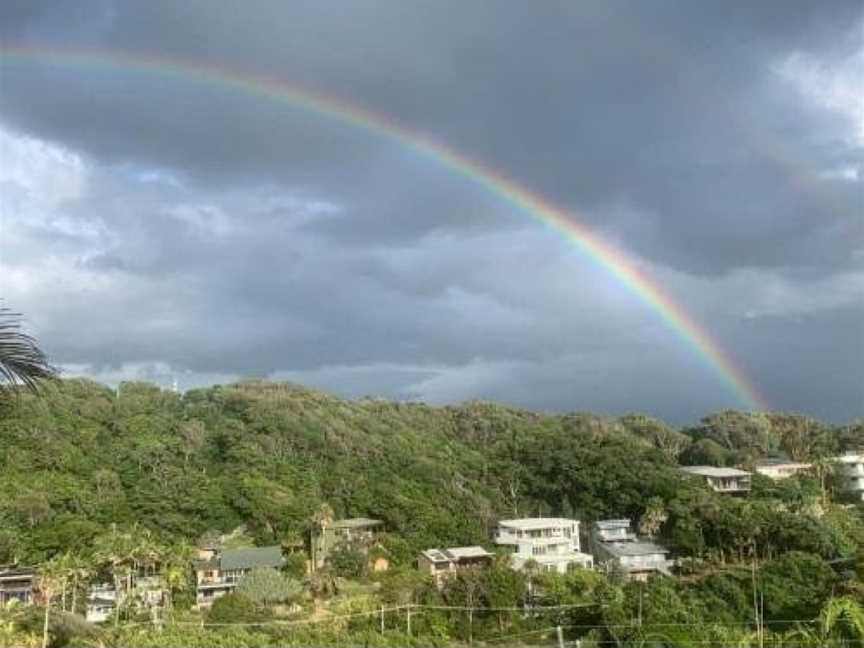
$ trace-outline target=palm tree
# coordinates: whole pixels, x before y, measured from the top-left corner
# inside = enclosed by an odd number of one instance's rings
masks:
[[[42,648],[47,648],[49,637],[49,621],[51,605],[52,601],[64,587],[68,577],[66,571],[62,558],[55,558],[43,564],[39,571],[37,578],[37,585],[44,604],[44,611],[42,641]]]
[[[310,520],[310,538],[311,560],[312,572],[319,568],[319,562],[323,564],[323,558],[320,554],[326,554],[326,547],[325,530],[332,524],[335,515],[333,509],[326,503],[322,503],[313,514]],[[320,546],[316,548],[316,539],[318,539]]]
[[[110,532],[96,537],[94,544],[94,560],[98,565],[107,567],[112,577],[115,597],[114,623],[116,629],[119,625],[121,605],[125,597],[125,593],[131,586],[131,582],[134,571],[134,564],[137,548],[131,534],[118,531],[116,524],[112,524]]]
[[[89,561],[79,554],[70,554],[68,560],[68,565],[69,573],[72,579],[71,610],[73,614],[77,613],[77,605],[79,590],[82,585],[87,586],[89,581],[93,574],[92,566]]]
[[[195,548],[183,541],[175,545],[163,547],[160,553],[160,562],[162,578],[164,582],[164,593],[165,607],[170,614],[173,610],[174,598],[174,592],[180,592],[190,588],[190,566],[195,554]]]
[[[21,315],[6,308],[0,307],[0,391],[5,391],[17,385],[23,385],[36,393],[40,381],[54,379],[57,374],[56,369],[50,365],[46,356],[32,337],[20,330]]]
[[[846,597],[831,598],[823,607],[819,616],[811,627],[799,627],[788,634],[783,638],[798,641],[805,641],[809,645],[821,648],[852,646],[860,646],[864,636],[864,609],[853,599]]]

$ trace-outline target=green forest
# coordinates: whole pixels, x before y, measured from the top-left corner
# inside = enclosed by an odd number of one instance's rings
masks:
[[[45,572],[67,574],[50,623],[50,645],[162,646],[379,645],[554,645],[559,626],[567,643],[581,638],[583,646],[853,646],[864,640],[864,508],[845,497],[830,457],[864,446],[864,422],[833,426],[793,414],[719,411],[680,429],[638,414],[613,418],[584,413],[542,414],[480,401],[445,407],[371,399],[345,400],[296,385],[255,381],[174,393],[146,383],[123,383],[117,390],[85,380],[64,380],[44,386],[38,395],[22,392],[0,399],[0,564],[47,565]],[[620,575],[578,570],[562,575],[514,573],[500,559],[490,570],[456,577],[440,592],[415,569],[418,552],[431,547],[490,545],[491,532],[500,518],[539,516],[574,517],[582,522],[625,517],[672,550],[678,564],[676,576],[627,583]],[[391,564],[388,572],[370,573],[348,555],[337,555],[325,573],[307,577],[294,564],[283,577],[280,607],[256,589],[227,596],[205,614],[189,609],[195,598],[186,566],[199,539],[239,531],[252,545],[303,544],[324,508],[337,517],[372,517],[385,522],[381,548]],[[171,609],[157,626],[132,614],[97,629],[80,620],[71,592],[110,572],[117,538],[147,543],[170,588]],[[747,497],[724,496],[679,470],[679,465],[752,466],[760,460],[780,457],[813,463],[810,473],[776,481],[755,474]],[[38,608],[0,610],[0,645],[40,645],[43,617]],[[542,605],[525,607],[530,592],[542,592]]]

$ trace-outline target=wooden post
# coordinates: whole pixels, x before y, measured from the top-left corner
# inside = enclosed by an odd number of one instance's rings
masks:
[[[383,604],[380,609],[380,632],[383,634],[385,631],[385,622],[384,609]]]
[[[561,626],[559,624],[556,628],[557,637],[558,641],[558,648],[564,648],[563,630]]]
[[[469,645],[473,645],[473,607],[468,609],[469,629]]]
[[[407,607],[407,632],[408,636],[411,636],[412,632],[411,631],[411,610],[412,606],[410,603]]]

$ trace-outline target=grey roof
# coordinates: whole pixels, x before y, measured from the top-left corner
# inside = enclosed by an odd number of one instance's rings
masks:
[[[562,518],[539,518],[526,518],[502,520],[499,521],[499,526],[521,529],[537,529],[567,527],[579,522],[577,520]]]
[[[653,543],[640,541],[632,542],[608,542],[600,543],[602,547],[615,556],[636,556],[651,555],[660,553],[664,554],[668,554],[669,550],[662,546]]]
[[[466,558],[476,558],[489,557],[492,555],[482,547],[478,546],[469,546],[465,547],[457,547],[444,549],[446,553],[456,560]]]
[[[434,549],[428,549],[422,552],[422,555],[432,562],[438,563],[443,562],[451,562],[452,559],[448,556],[440,549],[432,548]]]
[[[742,477],[752,475],[749,472],[737,469],[725,467],[705,466],[684,466],[680,469],[691,474],[709,477]]]
[[[262,547],[252,547],[227,550],[223,552],[220,558],[220,567],[223,571],[232,570],[268,567],[273,568],[278,568],[284,565],[285,560],[282,554],[281,545]]]
[[[433,562],[445,562],[458,561],[462,559],[481,558],[491,557],[493,555],[480,546],[468,546],[466,547],[457,547],[442,549],[433,548],[423,551],[422,554],[428,559]]]
[[[594,523],[595,527],[599,529],[607,529],[628,528],[629,530],[630,524],[630,519],[615,519],[613,520],[599,520]]]
[[[382,525],[383,521],[375,519],[360,517],[356,518],[352,518],[334,521],[331,526],[331,528],[339,529],[340,528],[357,528],[374,527]]]

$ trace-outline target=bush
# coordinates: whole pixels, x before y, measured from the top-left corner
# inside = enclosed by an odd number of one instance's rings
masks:
[[[330,554],[328,562],[332,567],[336,575],[348,578],[358,578],[365,574],[367,566],[367,559],[366,555],[356,548],[346,544],[341,544],[335,548]]]
[[[276,570],[268,568],[254,569],[242,579],[237,588],[237,593],[246,597],[254,603],[261,605],[270,605],[283,602],[298,597],[301,591],[301,587],[299,583],[290,579]]]
[[[265,620],[270,616],[260,608],[248,597],[238,593],[230,593],[216,600],[207,614],[207,621],[211,623],[252,623]]]
[[[292,554],[288,554],[285,558],[285,565],[283,569],[288,576],[300,579],[305,578],[307,574],[307,558],[305,554],[301,553],[296,553]]]

